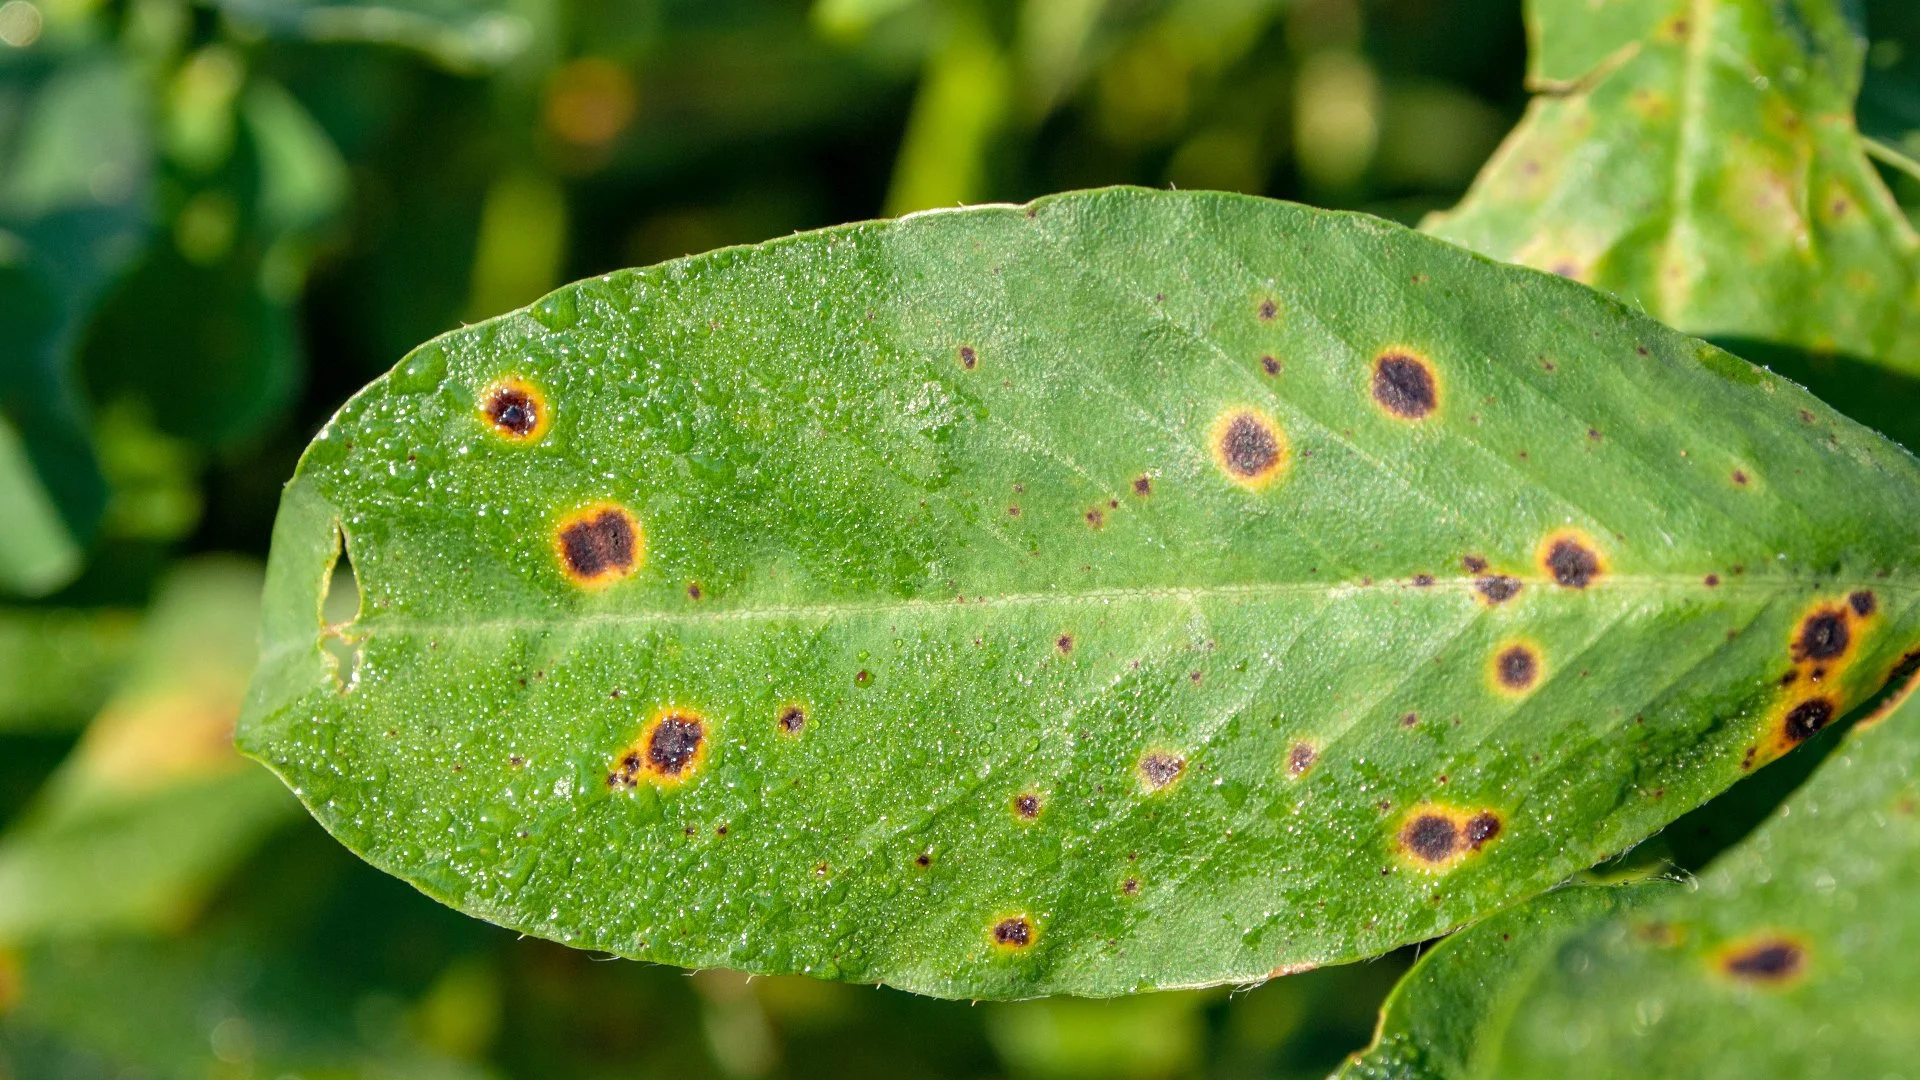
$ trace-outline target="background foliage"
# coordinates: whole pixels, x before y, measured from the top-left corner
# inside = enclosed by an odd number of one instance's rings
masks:
[[[325,837],[268,776],[231,758],[225,742],[250,660],[252,588],[279,490],[301,448],[342,399],[427,336],[525,303],[563,280],[795,230],[926,207],[1122,182],[1249,191],[1413,221],[1455,202],[1528,103],[1519,0],[262,0],[4,0],[0,17],[0,485],[11,512],[0,538],[0,940],[0,1076],[805,1076],[1320,1076],[1370,1036],[1374,1013],[1408,956],[1279,980],[1257,989],[972,1007],[844,986],[608,963],[461,917],[366,867]],[[1875,167],[1911,209],[1920,187],[1896,168],[1920,125],[1920,28],[1900,0],[1868,4],[1861,123],[1876,140]],[[1920,414],[1908,380],[1818,356],[1794,373],[1870,423]],[[1738,798],[1728,819],[1684,822],[1655,844],[1696,864],[1740,833]]]

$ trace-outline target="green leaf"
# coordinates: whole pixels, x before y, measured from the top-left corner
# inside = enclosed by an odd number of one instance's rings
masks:
[[[47,608],[0,608],[0,733],[76,730],[105,703],[127,660],[139,621],[127,611]]]
[[[1920,943],[1920,925],[1912,901],[1920,876],[1920,700],[1910,696],[1884,722],[1851,731],[1844,746],[1756,832],[1729,851],[1690,887],[1663,884],[1565,889],[1461,932],[1427,954],[1387,1004],[1379,1043],[1342,1075],[1371,1080],[1459,1080],[1502,1077],[1635,1077],[1658,1075],[1759,1080],[1776,1077],[1900,1075],[1920,1052],[1920,1036],[1909,1020],[1920,1007],[1920,982],[1909,960]]]
[[[1529,78],[1540,95],[1458,208],[1427,221],[1427,230],[1495,257],[1565,274],[1627,298],[1670,325],[1739,348],[1761,343],[1877,361],[1912,375],[1920,371],[1920,240],[1881,181],[1853,124],[1853,105],[1861,80],[1863,45],[1833,0],[1733,0],[1704,4],[1683,0],[1533,0],[1527,9],[1534,45]]]
[[[1920,9],[1902,0],[1866,0],[1865,9],[1869,47],[1858,107],[1859,125],[1864,135],[1899,156],[1891,164],[1920,177],[1920,165],[1913,160],[1920,155]]]
[[[532,46],[536,29],[534,16],[542,12],[542,4],[487,0],[214,0],[214,5],[241,26],[280,37],[315,41],[372,43],[415,50],[455,72],[478,73],[506,66]]]
[[[423,346],[345,406],[308,450],[282,503],[269,572],[264,655],[238,735],[349,848],[463,910],[569,944],[690,966],[796,971],[966,997],[1092,993],[1258,979],[1279,968],[1351,959],[1435,935],[1540,890],[1651,833],[1874,691],[1920,634],[1911,588],[1920,463],[1781,380],[1566,280],[1498,264],[1384,222],[1238,196],[1116,189],[841,228],[600,277]],[[342,538],[364,603],[345,626],[319,615]]]
[[[0,589],[16,594],[37,595],[53,591],[77,574],[83,556],[52,498],[40,482],[27,451],[13,425],[0,414],[0,504],[10,508],[8,527],[0,532]]]
[[[32,530],[46,538],[33,544],[37,557],[18,563],[19,552],[9,551],[0,586],[36,595],[65,583],[79,568],[78,550],[91,535],[106,503],[106,489],[90,442],[86,409],[73,370],[79,336],[101,294],[136,254],[147,226],[151,159],[146,107],[136,74],[122,57],[103,51],[58,55],[47,48],[0,59],[0,402],[45,494],[60,511],[59,520]],[[28,517],[44,518],[29,506]]]
[[[252,664],[261,579],[257,566],[207,559],[178,569],[157,598],[127,678],[31,808],[0,841],[0,943],[114,930],[175,928],[195,913],[210,889],[294,808],[278,785],[233,752],[228,739]]]

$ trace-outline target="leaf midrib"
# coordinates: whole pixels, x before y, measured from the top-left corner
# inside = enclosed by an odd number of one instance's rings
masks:
[[[369,613],[339,629],[350,639],[360,639],[382,631],[445,631],[547,628],[565,626],[723,623],[739,621],[850,617],[870,615],[1073,604],[1184,602],[1194,606],[1217,600],[1313,597],[1335,600],[1359,594],[1395,592],[1433,596],[1471,594],[1483,577],[1437,577],[1431,585],[1416,585],[1404,578],[1371,582],[1292,582],[1023,592],[941,600],[843,601],[739,607],[699,611],[610,611],[562,614],[549,617],[513,616],[446,621]],[[1703,572],[1690,574],[1611,575],[1591,589],[1596,596],[1624,591],[1646,595],[1683,590],[1704,591]],[[1784,576],[1746,576],[1711,587],[1712,593],[1776,594],[1806,590],[1810,579]],[[1881,583],[1876,590],[1898,596],[1920,594],[1920,586]],[[1536,579],[1521,579],[1524,587],[1556,589]]]

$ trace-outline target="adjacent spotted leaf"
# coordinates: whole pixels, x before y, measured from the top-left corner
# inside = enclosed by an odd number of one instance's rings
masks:
[[[1883,723],[1850,733],[1840,750],[1756,832],[1722,856],[1692,887],[1660,882],[1621,887],[1587,886],[1555,892],[1461,932],[1427,954],[1389,1000],[1377,1043],[1341,1074],[1354,1080],[1489,1080],[1496,1078],[1677,1076],[1753,1080],[1904,1075],[1920,1052],[1920,979],[1909,960],[1920,947],[1920,922],[1911,899],[1920,888],[1920,699],[1910,699]]]
[[[467,912],[580,946],[685,965],[803,972],[973,998],[1244,981],[1424,939],[1536,892],[1652,832],[1872,694],[1920,635],[1913,585],[1920,463],[1790,385],[1573,282],[1490,261],[1378,220],[1235,196],[1112,190],[836,229],[597,278],[423,346],[345,406],[309,449],[283,501],[269,576],[265,654],[239,734],[353,850]],[[364,600],[355,617],[319,615],[332,573],[350,564]]]
[[[1527,11],[1533,43],[1529,78],[1539,96],[1460,206],[1427,222],[1429,231],[1494,256],[1560,273],[1614,292],[1675,327],[1762,354],[1768,345],[1870,360],[1913,374],[1920,371],[1920,241],[1874,169],[1853,120],[1865,46],[1835,0],[1530,0]]]

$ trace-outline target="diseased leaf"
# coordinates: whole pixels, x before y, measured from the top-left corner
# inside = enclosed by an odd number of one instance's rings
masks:
[[[252,662],[260,576],[258,567],[213,559],[178,569],[157,600],[127,678],[31,808],[0,840],[0,944],[110,930],[147,930],[177,927],[192,914],[229,869],[294,809],[284,793],[231,750],[229,738]]]
[[[1911,374],[1920,370],[1920,241],[1869,161],[1852,117],[1865,46],[1833,0],[1605,0],[1532,0],[1527,9],[1534,49],[1529,76],[1539,96],[1460,206],[1425,223],[1427,230],[1493,256],[1553,271],[1610,290],[1677,328],[1740,348],[1763,344],[1872,360]]]
[[[1482,1078],[1678,1076],[1754,1080],[1902,1075],[1920,1052],[1920,1033],[1910,1021],[1920,1007],[1920,981],[1909,959],[1920,946],[1920,923],[1911,904],[1920,876],[1920,699],[1910,697],[1883,722],[1854,730],[1843,747],[1755,833],[1730,850],[1690,888],[1664,884],[1570,889],[1548,895],[1449,938],[1422,959],[1387,1005],[1380,1041],[1341,1075],[1370,1080],[1464,1080]]]
[[[1236,196],[1116,189],[830,230],[597,278],[423,346],[345,406],[309,449],[283,501],[269,574],[264,657],[238,734],[350,848],[464,911],[571,944],[684,965],[799,972],[972,998],[1245,981],[1421,940],[1536,892],[1645,836],[1862,701],[1920,638],[1911,586],[1920,463],[1768,374],[1574,283],[1489,261],[1381,221]],[[346,624],[319,615],[342,540],[365,602]]]

